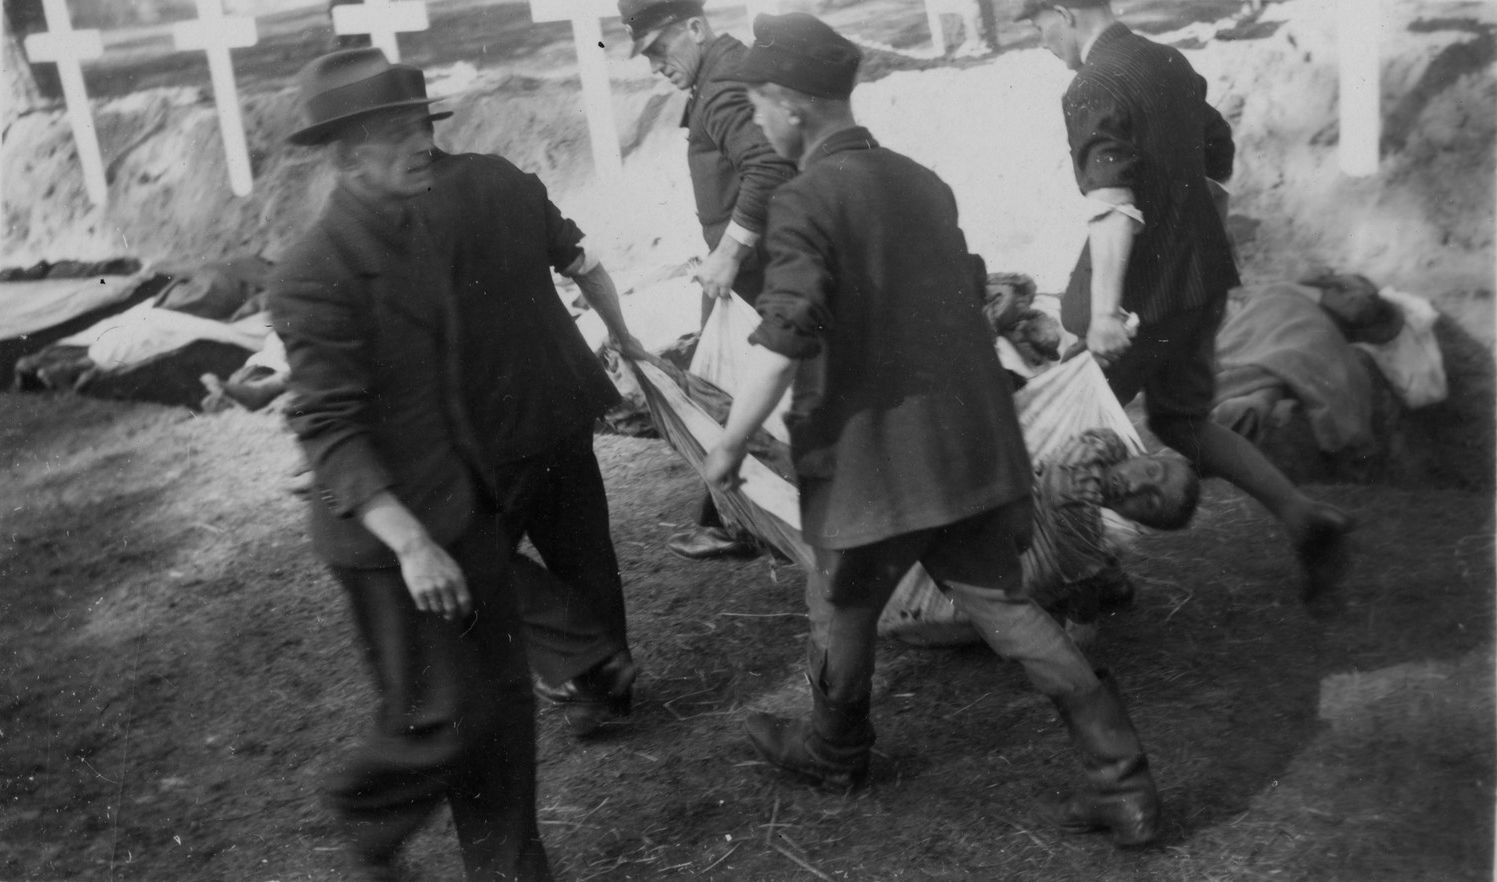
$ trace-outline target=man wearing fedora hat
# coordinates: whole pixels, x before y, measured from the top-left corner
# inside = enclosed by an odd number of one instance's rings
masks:
[[[309,512],[312,544],[344,588],[381,696],[373,731],[329,782],[327,797],[349,840],[349,854],[362,879],[395,879],[397,850],[444,799],[451,808],[469,880],[545,880],[551,877],[535,818],[534,700],[521,615],[532,602],[512,575],[511,553],[519,538],[509,523],[517,467],[504,453],[552,443],[527,433],[578,435],[615,394],[558,300],[549,272],[554,267],[575,277],[624,349],[635,349],[605,274],[580,248],[581,233],[551,205],[540,182],[496,157],[446,155],[435,149],[432,123],[451,114],[432,112],[420,69],[389,63],[378,49],[334,51],[309,63],[298,79],[304,123],[288,140],[324,149],[336,181],[323,214],[281,264],[269,298],[275,328],[285,343],[295,401],[287,415],[316,476]],[[497,414],[530,377],[508,345],[525,336],[543,339],[554,356],[544,363],[546,406],[509,406],[533,418],[515,426]],[[594,640],[580,670],[622,651],[622,621],[595,630],[616,632],[611,641]],[[503,254],[505,278],[492,277],[495,251]],[[622,617],[622,599],[598,615]]]
[[[644,56],[653,71],[690,96],[680,124],[687,129],[687,164],[703,235],[710,252],[696,273],[703,292],[701,319],[705,322],[715,300],[736,293],[752,305],[763,286],[764,256],[762,238],[769,195],[795,172],[793,164],[776,154],[754,122],[744,85],[732,76],[748,49],[732,35],[716,34],[704,14],[701,0],[619,0],[619,11],[632,41],[631,54]],[[754,553],[755,545],[725,528],[709,493],[704,497],[695,528],[671,536],[666,547],[680,556],[695,559]]]
[[[1055,702],[1085,760],[1089,785],[1063,804],[1060,820],[1068,830],[1106,830],[1122,845],[1141,845],[1156,836],[1158,801],[1148,764],[1112,678],[1094,671],[1060,625],[1025,592],[1020,557],[1032,534],[1031,473],[1007,374],[998,362],[982,311],[985,272],[968,252],[952,191],[932,171],[880,145],[852,116],[849,101],[861,54],[853,44],[811,15],[795,13],[755,19],[755,42],[737,75],[749,84],[758,122],[777,151],[799,163],[800,173],[772,196],[766,237],[770,256],[750,358],[750,374],[703,469],[709,484],[735,487],[749,436],[791,387],[791,455],[799,481],[803,537],[816,556],[805,590],[810,622],[808,657],[813,703],[810,719],[789,720],[758,712],[745,720],[749,738],[766,761],[828,786],[856,786],[867,776],[874,733],[870,713],[877,621],[900,579],[918,561],[943,586],[995,651],[1022,664],[1032,682]]]
[[[1333,590],[1344,577],[1349,561],[1345,538],[1353,523],[1344,512],[1304,494],[1247,440],[1208,419],[1214,395],[1214,350],[1230,289],[1240,283],[1225,225],[1226,192],[1219,183],[1231,176],[1235,150],[1230,127],[1206,99],[1206,84],[1179,51],[1140,37],[1115,18],[1107,0],[1026,0],[1018,17],[1032,21],[1044,46],[1076,73],[1062,102],[1077,186],[1095,207],[1084,245],[1063,301],[1062,321],[1097,358],[1118,398],[1125,404],[1142,392],[1150,429],[1167,445],[1185,455],[1201,475],[1224,478],[1253,496],[1283,523],[1305,572],[1301,595],[1306,604]],[[1129,329],[1130,313],[1138,316],[1137,330]]]

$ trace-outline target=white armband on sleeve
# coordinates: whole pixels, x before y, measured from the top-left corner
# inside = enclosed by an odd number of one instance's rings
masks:
[[[562,271],[562,275],[572,278],[588,274],[598,266],[598,260],[584,248],[574,261]]]

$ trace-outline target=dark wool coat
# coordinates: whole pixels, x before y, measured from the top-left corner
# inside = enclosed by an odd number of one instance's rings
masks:
[[[778,156],[753,120],[754,112],[744,83],[732,79],[748,48],[733,36],[721,35],[708,44],[681,123],[688,131],[687,160],[698,216],[708,248],[715,248],[730,220],[753,233],[763,233],[769,197],[775,188],[795,174],[795,163]]]
[[[799,361],[787,423],[800,488],[804,539],[813,546],[844,550],[914,531],[950,524],[1029,495],[1030,469],[1006,372],[1001,369],[981,309],[983,285],[958,224],[954,195],[934,173],[902,155],[878,146],[865,128],[853,128],[833,134],[804,161],[804,170],[772,196],[767,237],[770,263],[757,307],[763,321],[750,340]]]
[[[1130,187],[1145,221],[1130,254],[1121,305],[1147,323],[1167,315],[1221,301],[1239,281],[1227,235],[1207,187],[1207,177],[1222,182],[1231,176],[1234,152],[1230,127],[1206,99],[1206,84],[1178,50],[1149,41],[1116,22],[1097,38],[1062,100],[1075,176],[1082,193],[1109,187]],[[1063,316],[1066,329],[1084,337],[1090,318],[1091,255],[1084,246],[1065,296]]]
[[[446,261],[422,216],[408,207],[399,217],[384,216],[340,186],[332,194],[323,215],[279,266],[268,297],[274,328],[285,342],[294,400],[287,417],[316,476],[316,494],[310,503],[310,532],[316,552],[331,564],[348,567],[396,566],[395,555],[355,518],[358,508],[387,489],[419,519],[435,541],[446,546],[465,531],[477,507],[483,463],[479,442],[461,400],[462,377],[456,340],[459,323],[447,281]]]
[[[451,274],[461,321],[459,343],[464,353],[465,400],[489,462],[504,463],[552,451],[559,442],[591,427],[596,418],[620,399],[615,387],[582,336],[554,284],[554,272],[566,270],[582,253],[582,232],[556,208],[539,178],[494,155],[465,154],[438,157],[432,194],[417,201],[441,239],[452,247]]]
[[[567,268],[580,254],[582,233],[552,205],[540,181],[497,156],[437,155],[432,192],[407,202],[400,218],[382,216],[341,188],[334,191],[324,214],[282,264],[269,296],[274,326],[286,344],[295,401],[289,420],[317,477],[319,497],[312,505],[312,537],[317,551],[334,565],[393,566],[396,558],[352,516],[380,490],[390,489],[442,544],[460,535],[481,492],[494,499],[496,466],[546,451],[587,426],[617,399],[617,392],[582,338],[555,289],[551,270]]]

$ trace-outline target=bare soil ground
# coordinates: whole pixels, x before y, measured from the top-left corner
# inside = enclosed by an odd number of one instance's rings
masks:
[[[1137,608],[1107,620],[1094,657],[1119,675],[1155,766],[1166,804],[1164,847],[1121,855],[1098,837],[1065,838],[1045,828],[1035,805],[1072,782],[1078,769],[1053,711],[1012,666],[977,648],[940,651],[884,646],[875,715],[880,737],[871,788],[853,797],[810,790],[758,764],[738,731],[745,708],[803,706],[801,572],[773,561],[687,563],[664,552],[663,539],[691,512],[697,482],[662,441],[598,436],[643,679],[633,721],[597,741],[576,743],[552,714],[540,718],[540,817],[562,879],[804,879],[819,873],[835,879],[1386,879],[1488,879],[1492,862],[1492,502],[1490,494],[1441,488],[1317,487],[1363,521],[1344,610],[1320,622],[1295,601],[1295,571],[1276,525],[1250,502],[1214,484],[1191,531],[1148,538],[1130,565],[1142,588]],[[0,610],[0,878],[11,880],[336,880],[337,841],[316,800],[316,784],[364,726],[371,696],[338,590],[311,556],[301,530],[301,505],[283,488],[296,456],[275,414],[200,416],[177,409],[67,397],[0,394]],[[423,880],[459,878],[450,830],[442,819],[410,852]]]

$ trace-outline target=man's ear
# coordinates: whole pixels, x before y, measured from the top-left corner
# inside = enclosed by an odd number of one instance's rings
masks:
[[[703,17],[698,16],[691,18],[686,21],[686,29],[696,44],[701,45],[708,41],[711,36],[711,32],[709,27]]]

